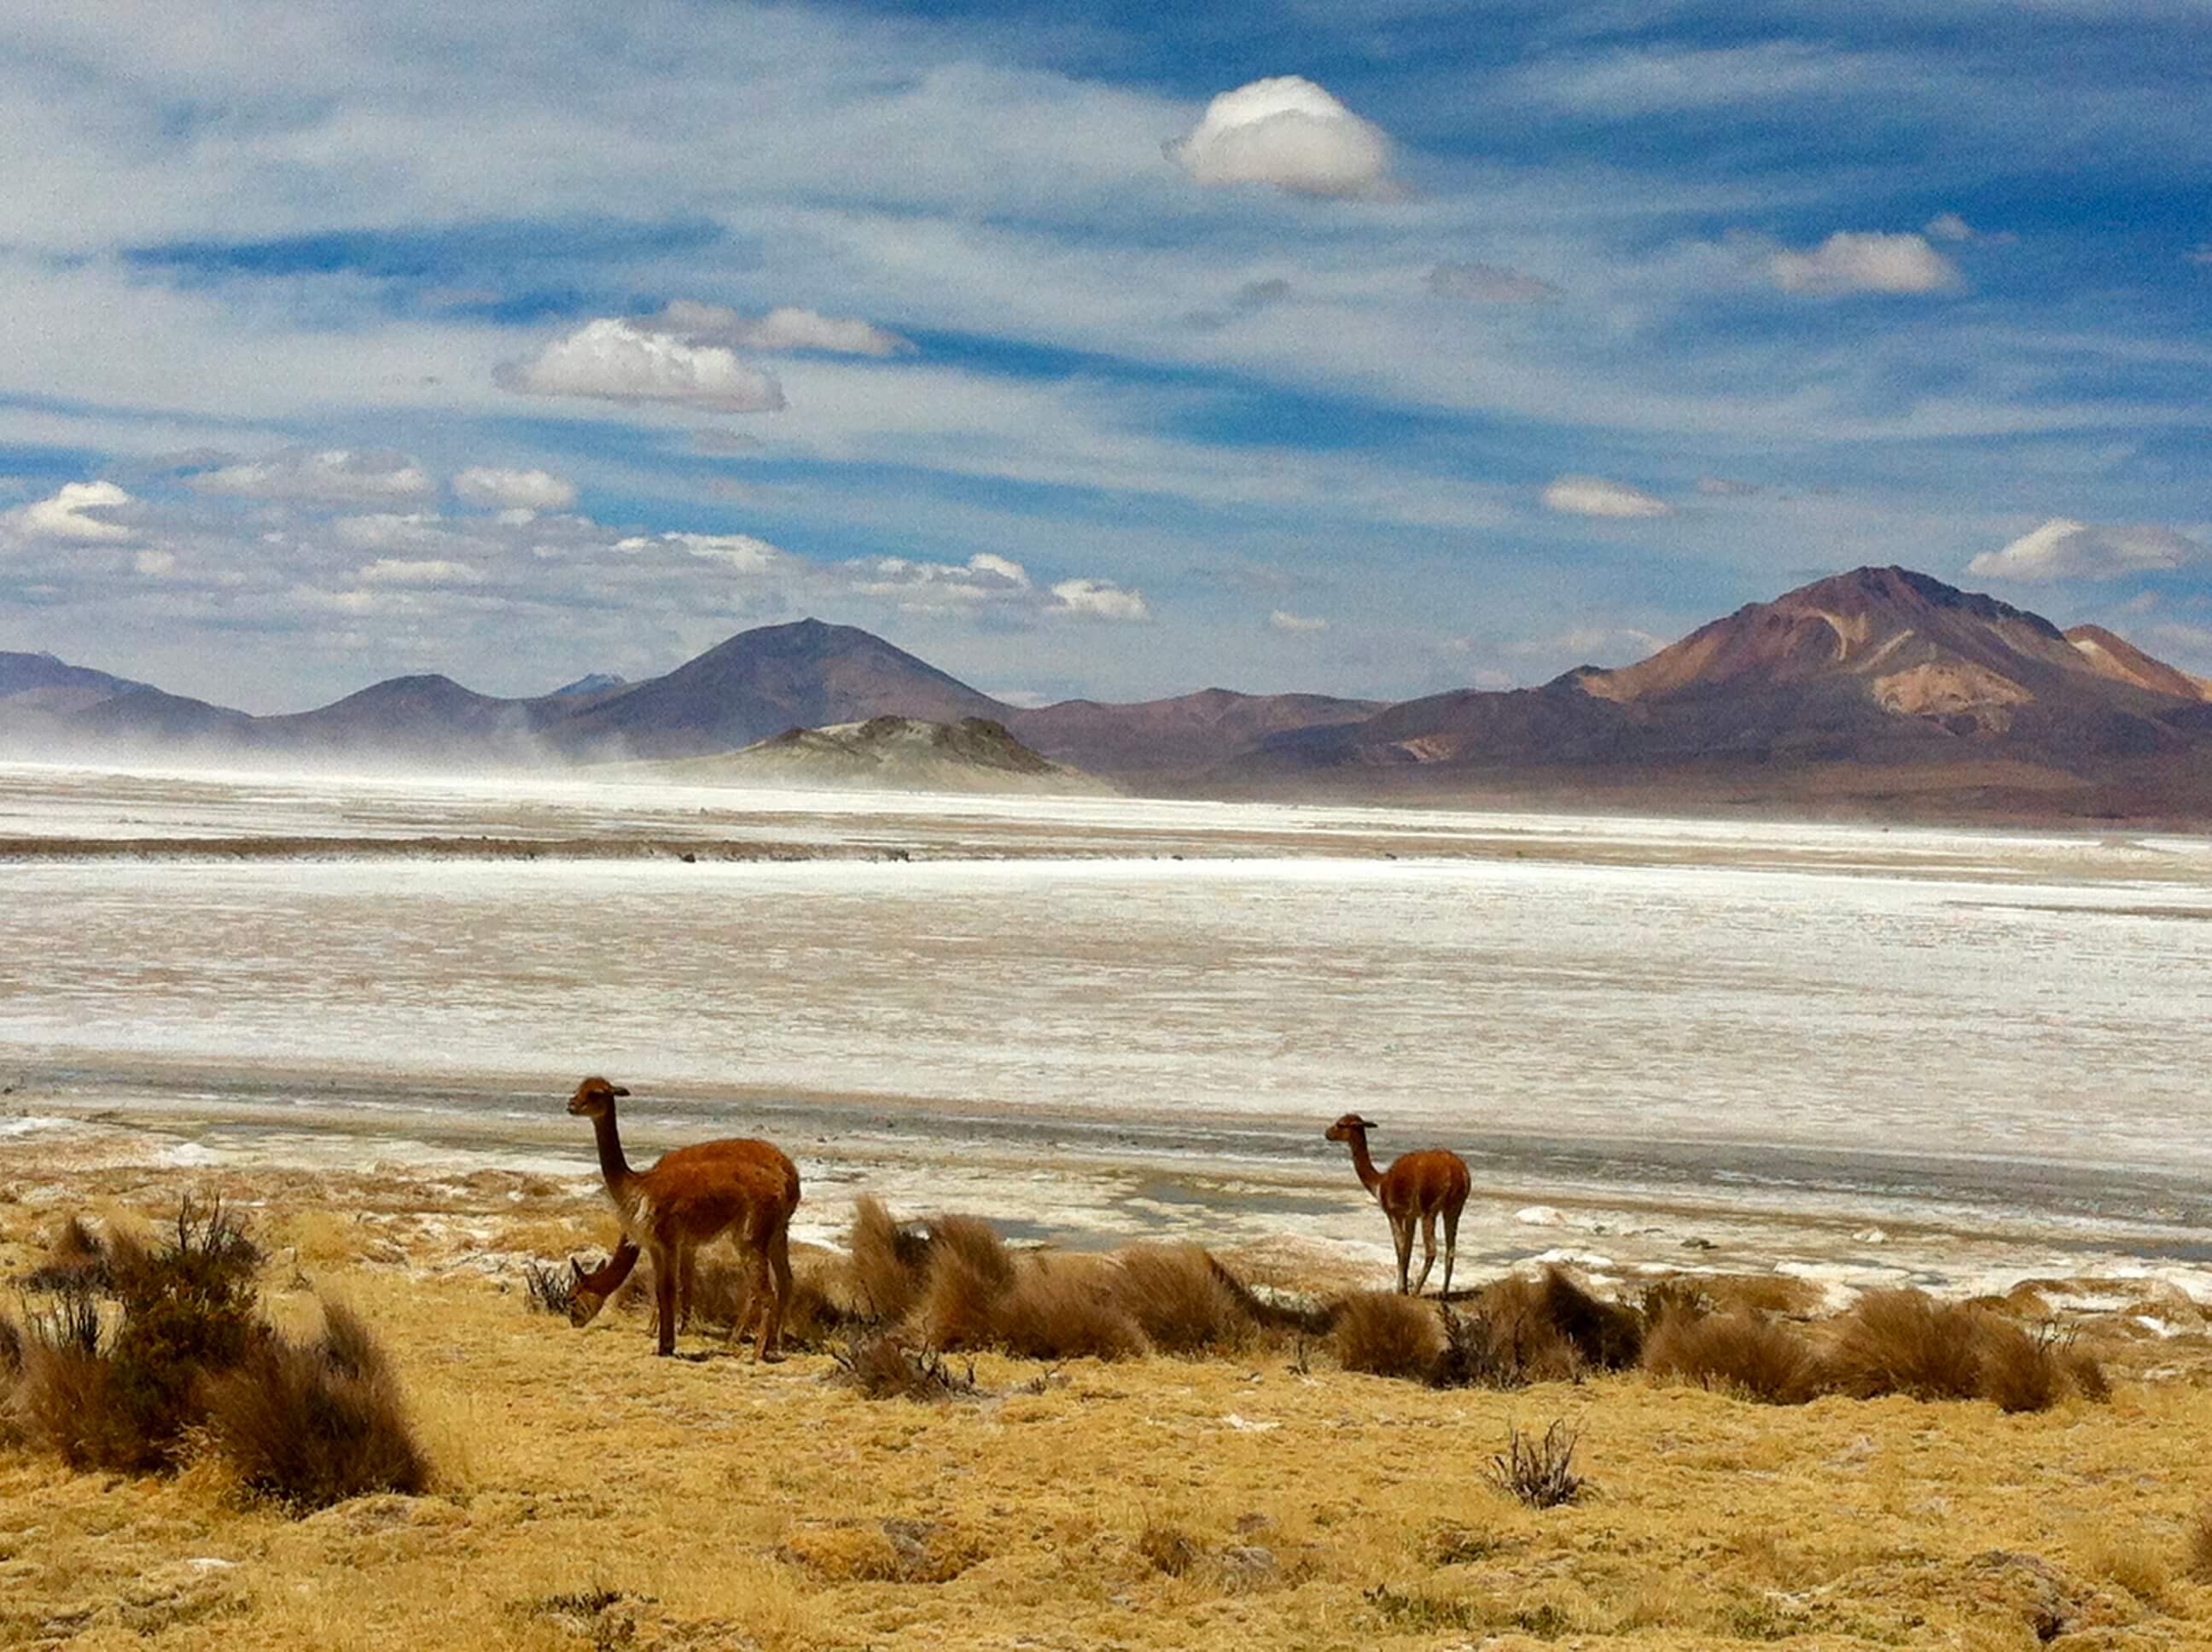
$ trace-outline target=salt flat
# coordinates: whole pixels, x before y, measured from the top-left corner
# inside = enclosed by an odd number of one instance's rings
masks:
[[[1379,1150],[1452,1144],[1477,1166],[1468,1245],[1497,1262],[1563,1245],[1618,1266],[1671,1255],[1692,1239],[1927,1278],[2080,1251],[2145,1265],[2196,1260],[2212,1151],[2194,1127],[2212,975],[2212,855],[2201,840],[1075,799],[944,799],[530,781],[131,774],[16,766],[0,770],[0,838],[319,839],[319,853],[272,860],[84,853],[1,864],[0,1064],[18,1114],[156,1127],[212,1161],[327,1153],[590,1168],[556,1099],[584,1069],[612,1072],[639,1093],[634,1129],[643,1145],[755,1130],[797,1142],[822,1223],[863,1182],[1064,1230],[1288,1235],[1380,1251],[1382,1226],[1318,1132],[1350,1107],[1381,1121]],[[363,858],[363,841],[484,837],[820,845],[848,859]],[[1881,1225],[1880,1251],[1849,1236]]]

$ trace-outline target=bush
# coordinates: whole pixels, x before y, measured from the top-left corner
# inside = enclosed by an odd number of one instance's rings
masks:
[[[897,1223],[883,1202],[869,1195],[858,1200],[848,1244],[855,1291],[861,1310],[871,1320],[883,1323],[896,1322],[909,1315],[925,1287],[932,1245],[927,1228]]]
[[[830,1352],[847,1379],[869,1399],[901,1398],[918,1401],[935,1401],[975,1396],[979,1391],[972,1364],[957,1372],[936,1349],[911,1346],[896,1333],[877,1332],[854,1337]]]
[[[1983,1315],[1977,1327],[1980,1344],[1978,1392],[2008,1413],[2040,1412],[2056,1403],[2069,1388],[2068,1374],[2053,1340],[2031,1335],[2011,1323]]]
[[[1600,1298],[1575,1283],[1557,1266],[1547,1267],[1536,1286],[1535,1308],[1542,1321],[1553,1327],[1587,1367],[1602,1370],[1618,1370],[1635,1366],[1641,1355],[1644,1322],[1634,1309]]]
[[[998,1336],[998,1302],[1012,1285],[1015,1272],[1012,1260],[988,1224],[965,1217],[940,1218],[933,1229],[927,1281],[908,1321],[924,1341],[945,1349],[976,1349],[991,1345]]]
[[[430,1477],[381,1346],[351,1311],[326,1302],[323,1335],[307,1345],[266,1336],[238,1366],[204,1382],[209,1431],[248,1491],[295,1509],[317,1509],[372,1491],[420,1493]]]
[[[24,1341],[22,1331],[11,1318],[0,1315],[0,1377],[12,1377],[21,1370],[24,1355]]]
[[[1099,1258],[1039,1258],[1016,1272],[1011,1288],[995,1303],[992,1339],[1018,1356],[1048,1360],[1089,1357],[1109,1360],[1138,1357],[1148,1350],[1145,1333],[1120,1299],[1120,1280],[1112,1264]]]
[[[1493,1458],[1485,1475],[1492,1485],[1533,1509],[1551,1508],[1576,1499],[1585,1483],[1573,1470],[1572,1461],[1581,1434],[1560,1418],[1552,1423],[1540,1438],[1523,1433],[1517,1426],[1510,1425],[1506,1450]]]
[[[1710,1389],[1733,1392],[1762,1403],[1795,1405],[1808,1402],[1820,1391],[1824,1372],[1812,1348],[1797,1334],[1760,1316],[1741,1310],[1702,1316],[1678,1308],[1664,1311],[1647,1336],[1643,1356],[1644,1367],[1656,1375],[1674,1377]]]
[[[1138,1246],[1120,1254],[1121,1297],[1127,1309],[1152,1345],[1165,1352],[1190,1353],[1235,1346],[1248,1341],[1256,1327],[1238,1291],[1213,1258],[1197,1245],[1154,1246]]]
[[[1338,1304],[1333,1327],[1339,1362],[1346,1370],[1386,1376],[1429,1381],[1445,1350],[1445,1334],[1436,1309],[1425,1301],[1388,1291],[1352,1293]]]
[[[1898,1393],[1926,1400],[1973,1398],[1980,1390],[1982,1338],[1978,1317],[1966,1309],[1939,1305],[1922,1291],[1902,1289],[1870,1292],[1844,1318],[1842,1332],[1830,1358],[1831,1384],[1838,1391],[1860,1400]]]
[[[523,1265],[526,1305],[532,1309],[561,1317],[568,1317],[576,1293],[577,1276],[573,1268],[564,1266],[547,1266],[531,1260]]]
[[[25,1291],[43,1293],[106,1289],[111,1282],[108,1248],[79,1216],[70,1215],[49,1246],[46,1260],[19,1281]]]

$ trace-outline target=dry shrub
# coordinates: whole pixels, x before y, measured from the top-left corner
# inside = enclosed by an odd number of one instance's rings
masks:
[[[49,1245],[45,1260],[20,1279],[24,1290],[40,1293],[106,1289],[111,1281],[108,1245],[77,1214],[68,1217]]]
[[[926,1284],[931,1251],[930,1233],[925,1227],[898,1223],[881,1200],[865,1195],[857,1201],[848,1243],[855,1292],[860,1309],[870,1320],[888,1324],[903,1319],[913,1309]]]
[[[126,1412],[114,1397],[111,1364],[103,1355],[66,1342],[47,1342],[34,1321],[15,1388],[13,1409],[16,1426],[27,1444],[58,1457],[74,1470],[116,1466],[137,1461],[142,1445]]]
[[[2069,1380],[2075,1391],[2084,1399],[2099,1403],[2110,1401],[2112,1392],[2110,1382],[2100,1363],[2092,1355],[2069,1344],[2061,1346],[2059,1357]]]
[[[566,1266],[548,1266],[532,1261],[523,1264],[526,1305],[532,1309],[561,1317],[568,1317],[576,1292],[577,1277],[573,1269]]]
[[[1943,1307],[1918,1290],[1900,1289],[1870,1292],[1844,1318],[1841,1333],[1830,1357],[1831,1382],[1837,1391],[1861,1400],[1898,1393],[1926,1400],[1972,1398],[1981,1388],[1981,1342],[1978,1317],[1957,1308]]]
[[[898,1398],[927,1402],[976,1396],[980,1392],[972,1363],[957,1371],[936,1349],[911,1345],[896,1332],[877,1332],[855,1336],[830,1351],[845,1379],[869,1399]]]
[[[429,1482],[429,1472],[383,1350],[359,1318],[340,1305],[325,1303],[324,1333],[310,1344],[266,1336],[237,1367],[205,1382],[209,1433],[250,1491],[296,1509],[322,1508],[371,1491],[421,1492]]]
[[[1212,1256],[1197,1245],[1134,1247],[1120,1254],[1121,1298],[1151,1345],[1164,1351],[1184,1354],[1235,1347],[1249,1341],[1256,1327],[1240,1291]]]
[[[2068,1389],[2069,1378],[2057,1347],[2052,1339],[2032,1336],[2014,1324],[1978,1315],[1979,1393],[2008,1413],[2040,1412],[2056,1403]]]
[[[1573,1471],[1572,1461],[1581,1433],[1561,1419],[1553,1420],[1541,1436],[1530,1436],[1510,1424],[1506,1449],[1493,1458],[1485,1474],[1494,1486],[1535,1509],[1553,1507],[1574,1500],[1583,1488],[1583,1479]]]
[[[24,1355],[24,1340],[22,1333],[13,1319],[4,1315],[0,1315],[0,1377],[12,1377],[21,1370]]]
[[[690,1303],[692,1325],[723,1329],[733,1335],[743,1335],[757,1326],[760,1307],[755,1289],[756,1270],[750,1258],[717,1257],[700,1263],[696,1268]],[[781,1334],[782,1339],[803,1349],[819,1348],[850,1318],[832,1303],[815,1269],[795,1269],[791,1291],[786,1302]]]
[[[1574,1380],[1579,1376],[1586,1362],[1556,1321],[1543,1282],[1510,1275],[1483,1289],[1468,1311],[1466,1337],[1475,1345],[1473,1369],[1494,1368],[1500,1379],[1486,1386],[1517,1387],[1535,1382]]]
[[[1793,1405],[1806,1403],[1821,1391],[1823,1371],[1814,1351],[1797,1334],[1754,1314],[1740,1310],[1700,1316],[1677,1310],[1663,1314],[1647,1337],[1643,1358],[1645,1370],[1709,1389],[1735,1393],[1762,1403]]]
[[[1347,1296],[1336,1307],[1333,1330],[1339,1360],[1345,1370],[1393,1377],[1429,1381],[1445,1350],[1445,1333],[1437,1310],[1425,1301],[1389,1291],[1364,1291]]]
[[[1584,1365],[1601,1370],[1620,1370],[1636,1365],[1641,1353],[1644,1324],[1634,1309],[1594,1296],[1555,1266],[1547,1267],[1537,1284],[1537,1310],[1574,1349]]]
[[[989,1346],[998,1337],[998,1303],[1014,1282],[1013,1260],[988,1224],[970,1217],[940,1218],[933,1226],[930,1262],[924,1288],[908,1321],[927,1343],[947,1349],[974,1349]]]
[[[1038,1258],[1016,1272],[1012,1286],[995,1303],[994,1340],[1012,1353],[1027,1357],[1051,1360],[1089,1357],[1107,1360],[1140,1357],[1149,1345],[1139,1322],[1121,1301],[1121,1282],[1113,1264],[1099,1258]]]

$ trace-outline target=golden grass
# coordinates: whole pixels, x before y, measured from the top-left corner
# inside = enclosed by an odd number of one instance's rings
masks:
[[[1671,1309],[1663,1314],[1648,1337],[1644,1351],[1644,1368],[1656,1375],[1770,1404],[1804,1404],[1821,1390],[1822,1364],[1802,1337],[1760,1316],[1741,1310],[1703,1315]]]
[[[635,1318],[577,1333],[479,1273],[413,1275],[366,1260],[327,1271],[387,1352],[441,1482],[433,1496],[362,1497],[302,1521],[238,1499],[235,1479],[209,1458],[168,1479],[75,1474],[51,1458],[0,1445],[0,1645],[67,1641],[90,1648],[478,1646],[542,1652],[598,1645],[836,1649],[1304,1647],[1409,1652],[1477,1643],[1510,1652],[1565,1644],[1645,1652],[1784,1643],[1826,1652],[1865,1647],[2027,1648],[2065,1624],[2060,1643],[2118,1649],[2212,1644],[2212,1582],[2193,1576],[2192,1530],[2212,1482],[2212,1343],[2195,1335],[2118,1349],[2112,1401],[2006,1417],[1993,1404],[1825,1398],[1784,1411],[1632,1372],[1502,1392],[1441,1390],[1340,1370],[1324,1342],[1301,1373],[1287,1348],[1256,1342],[1231,1358],[1075,1359],[1041,1386],[1033,1364],[988,1351],[974,1357],[984,1396],[956,1405],[872,1404],[813,1352],[769,1368],[696,1331],[660,1361]],[[1559,1509],[1526,1510],[1480,1480],[1511,1425],[1534,1430],[1566,1417],[1595,1493]],[[316,1309],[280,1256],[262,1278],[280,1323],[310,1328]],[[2152,1360],[2185,1376],[2146,1384]]]

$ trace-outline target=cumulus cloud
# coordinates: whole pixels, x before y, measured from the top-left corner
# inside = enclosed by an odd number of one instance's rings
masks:
[[[1592,476],[1561,475],[1547,486],[1542,494],[1543,505],[1555,513],[1605,518],[1647,518],[1670,515],[1672,508],[1666,501],[1621,483]]]
[[[1150,610],[1143,592],[1094,579],[1080,578],[1059,582],[1050,588],[1054,600],[1050,610],[1114,621],[1143,621],[1150,618]]]
[[[434,491],[433,478],[419,465],[404,455],[389,451],[293,448],[259,459],[230,464],[186,478],[190,486],[203,493],[305,502],[371,503],[422,497]]]
[[[786,558],[787,554],[772,544],[748,535],[733,534],[719,535],[670,531],[653,536],[634,536],[617,541],[615,550],[633,555],[658,546],[675,549],[698,559],[719,562],[744,573],[768,572]]]
[[[693,343],[680,336],[619,319],[603,317],[549,344],[528,361],[507,364],[498,376],[507,389],[531,395],[591,398],[629,403],[663,402],[732,412],[778,411],[787,404],[775,377],[743,361],[725,344]]]
[[[1269,624],[1277,630],[1292,634],[1310,634],[1327,630],[1330,623],[1324,617],[1305,616],[1279,609],[1270,611]]]
[[[442,560],[380,559],[356,570],[356,579],[366,585],[434,586],[479,583],[483,576],[476,568],[466,564]]]
[[[507,470],[477,467],[463,471],[453,478],[453,491],[464,502],[482,507],[538,511],[566,509],[574,502],[577,493],[574,484],[542,469]]]
[[[1856,293],[1924,294],[1953,290],[1963,284],[1956,266],[1921,234],[1838,231],[1809,252],[1785,250],[1772,254],[1766,265],[1771,280],[1785,292],[1814,296],[1838,296]]]
[[[136,538],[134,529],[88,513],[130,507],[137,501],[118,484],[105,480],[64,483],[52,496],[15,508],[1,519],[27,538],[91,544],[123,542]]]
[[[2056,517],[1997,550],[1978,555],[1967,566],[1972,574],[2036,582],[2069,579],[2109,579],[2136,573],[2178,568],[2203,556],[2204,548],[2170,529],[2153,525],[2099,525]]]
[[[983,552],[958,565],[896,557],[870,558],[847,565],[858,594],[896,601],[904,612],[971,611],[981,606],[1024,600],[1030,595],[1032,583],[1024,567],[1014,560]]]
[[[1166,147],[1166,154],[1200,185],[1267,184],[1296,193],[1341,197],[1389,195],[1390,141],[1380,129],[1353,113],[1323,88],[1299,76],[1264,78],[1213,97],[1196,127]]]
[[[1426,280],[1430,291],[1437,296],[1475,303],[1498,304],[1545,302],[1559,297],[1562,290],[1548,282],[1511,270],[1483,263],[1444,261],[1432,267]]]
[[[883,357],[914,352],[916,347],[906,338],[860,319],[830,318],[807,308],[779,306],[758,319],[747,317],[728,307],[678,299],[639,325],[647,330],[675,337],[691,345],[719,345],[763,351],[807,351]]]

